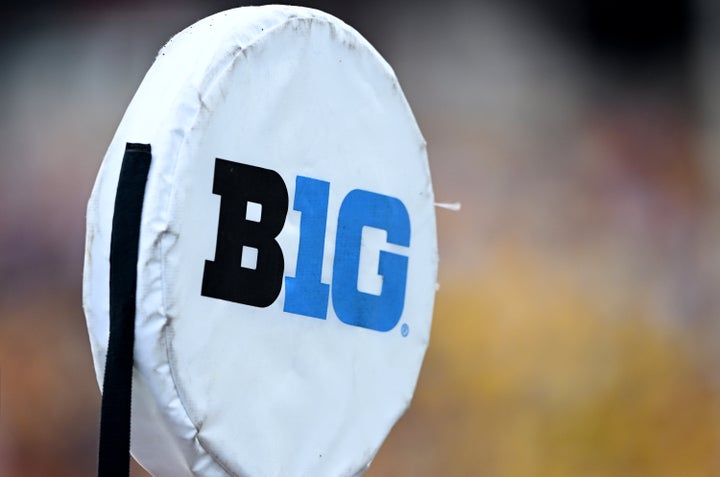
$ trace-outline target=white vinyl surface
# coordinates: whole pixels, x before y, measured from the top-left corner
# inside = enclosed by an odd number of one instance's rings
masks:
[[[179,33],[161,50],[134,97],[103,160],[88,207],[84,303],[98,382],[102,383],[108,336],[109,257],[113,210],[120,167],[126,142],[152,144],[152,161],[142,216],[139,260],[131,453],[155,476],[353,476],[364,472],[388,433],[410,403],[429,339],[437,271],[437,252],[434,201],[424,141],[391,68],[359,33],[339,20],[316,10],[283,6],[236,8],[208,17]],[[330,183],[321,282],[331,286],[326,318],[320,319],[284,311],[285,281],[276,301],[263,308],[201,295],[204,265],[215,258],[221,196],[212,193],[216,158],[277,171],[288,189],[289,206],[283,229],[276,238],[284,257],[284,277],[296,276],[302,213],[293,208],[298,175]],[[383,293],[383,276],[377,270],[383,253],[407,257],[407,279],[401,316],[391,330],[382,331],[346,324],[333,308],[333,264],[341,203],[355,189],[399,200],[407,210],[410,226],[409,246],[390,244],[386,229],[363,227],[356,289],[373,296]],[[250,221],[262,217],[263,208],[252,204],[247,210]]]

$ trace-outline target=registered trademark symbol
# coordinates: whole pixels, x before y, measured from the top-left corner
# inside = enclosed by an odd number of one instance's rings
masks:
[[[407,337],[409,333],[409,326],[405,323],[403,323],[401,327],[401,334],[403,337]]]

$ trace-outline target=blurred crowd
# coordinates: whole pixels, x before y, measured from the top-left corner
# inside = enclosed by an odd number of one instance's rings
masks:
[[[437,202],[461,202],[461,211],[438,210],[440,274],[432,338],[413,404],[381,449],[367,476],[720,476],[720,231],[720,8],[710,1],[628,2],[551,0],[543,2],[454,1],[429,3],[317,2],[308,4],[331,12],[360,30],[393,66],[426,139]],[[99,401],[81,303],[85,205],[104,152],[127,105],[160,46],[176,32],[208,14],[234,6],[227,2],[75,3],[16,2],[3,11],[8,27],[1,33],[0,126],[0,475],[16,477],[92,475],[96,464]]]

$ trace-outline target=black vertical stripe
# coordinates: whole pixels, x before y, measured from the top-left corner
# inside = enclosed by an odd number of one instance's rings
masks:
[[[134,335],[138,253],[143,200],[151,159],[151,145],[127,143],[125,150],[115,200],[111,235],[109,292],[110,310],[110,328],[102,397],[98,473],[99,477],[125,477],[129,476],[130,423]]]

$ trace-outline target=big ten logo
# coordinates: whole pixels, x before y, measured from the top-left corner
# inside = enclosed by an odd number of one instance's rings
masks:
[[[410,247],[411,226],[407,209],[398,198],[355,188],[344,197],[338,213],[331,285],[321,280],[328,216],[329,182],[297,175],[293,208],[301,214],[296,270],[295,277],[285,277],[284,312],[322,319],[326,319],[330,295],[336,315],[346,324],[384,332],[394,328],[402,315],[405,299],[408,264],[408,256],[383,250],[379,251],[378,274],[382,279],[379,295],[362,291],[358,287],[363,240],[363,229],[368,227],[385,231],[387,243],[402,247]],[[285,260],[283,251],[276,239],[284,227],[289,205],[287,186],[277,171],[216,158],[212,192],[220,197],[220,204],[216,248],[214,260],[205,262],[201,292],[203,296],[259,307],[267,307],[276,301],[282,289]]]

